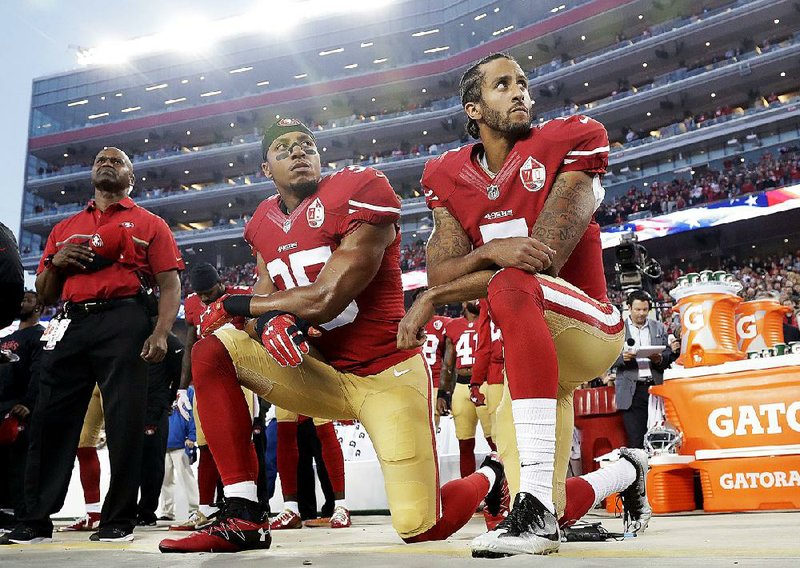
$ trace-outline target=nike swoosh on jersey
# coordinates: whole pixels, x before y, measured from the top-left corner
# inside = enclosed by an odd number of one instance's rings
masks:
[[[397,377],[403,376],[405,374],[411,371],[409,370],[411,369],[407,369],[400,371],[393,369],[394,376]]]

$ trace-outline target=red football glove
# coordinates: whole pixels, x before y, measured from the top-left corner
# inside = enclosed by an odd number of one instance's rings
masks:
[[[259,319],[259,324],[263,323],[263,328],[260,334],[262,344],[273,359],[282,367],[297,367],[302,363],[304,354],[309,353],[308,337],[318,337],[321,333],[315,328],[307,325],[304,332],[294,315],[286,312],[280,312],[276,315],[268,314],[268,318]]]
[[[220,298],[209,304],[206,310],[200,315],[200,338],[206,337],[224,325],[232,321],[235,318],[225,310],[223,302],[230,294],[223,294]]]
[[[480,384],[470,384],[470,401],[477,407],[486,406],[485,397],[480,391]]]

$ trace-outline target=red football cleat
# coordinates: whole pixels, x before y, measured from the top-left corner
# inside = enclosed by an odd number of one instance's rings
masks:
[[[299,529],[303,527],[303,524],[300,516],[288,509],[286,509],[273,520],[270,525],[271,530]]]
[[[227,499],[224,508],[220,510],[215,521],[206,528],[198,531],[187,537],[179,539],[165,539],[160,542],[159,549],[162,553],[219,552],[235,552],[254,549],[268,549],[271,544],[271,538],[268,514],[258,503],[235,497]]]
[[[59,532],[72,531],[98,531],[101,514],[99,513],[87,513],[86,515],[76,520],[73,524],[59,528]]]
[[[349,510],[342,506],[336,506],[334,510],[333,514],[330,520],[330,527],[334,529],[342,528],[346,528],[351,526],[351,521],[350,514]]]

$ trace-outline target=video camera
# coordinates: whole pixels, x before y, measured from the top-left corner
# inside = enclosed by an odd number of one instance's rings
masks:
[[[644,290],[652,295],[654,291],[653,284],[661,279],[662,271],[660,264],[654,259],[649,258],[646,248],[638,243],[638,239],[635,233],[625,233],[621,235],[620,242],[615,248],[615,270],[619,286],[625,293],[638,289]]]

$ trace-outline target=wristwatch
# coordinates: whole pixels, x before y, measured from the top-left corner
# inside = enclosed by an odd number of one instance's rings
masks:
[[[45,268],[58,268],[54,266],[52,262],[55,255],[53,254],[52,254],[45,256],[43,264]]]

